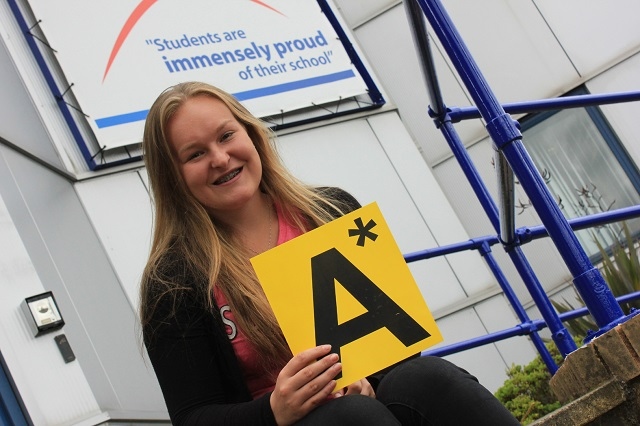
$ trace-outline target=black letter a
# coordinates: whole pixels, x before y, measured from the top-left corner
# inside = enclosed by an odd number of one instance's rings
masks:
[[[316,341],[317,345],[330,343],[333,351],[340,355],[340,347],[385,327],[401,341],[405,346],[410,346],[431,335],[422,327],[336,249],[334,248],[311,258],[313,295]],[[336,280],[355,298],[369,311],[342,324],[338,324],[338,318],[335,285]]]

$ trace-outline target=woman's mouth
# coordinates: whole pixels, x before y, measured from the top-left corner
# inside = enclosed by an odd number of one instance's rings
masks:
[[[238,175],[242,170],[242,168],[239,168],[223,176],[214,182],[214,185],[220,185],[225,183],[229,181]]]

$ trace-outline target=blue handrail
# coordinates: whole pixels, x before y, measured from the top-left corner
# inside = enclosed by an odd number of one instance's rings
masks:
[[[588,94],[549,99],[536,100],[503,104],[504,111],[513,114],[528,113],[564,109],[627,102],[640,101],[640,91],[627,92],[604,94]],[[456,108],[454,107],[449,109],[449,114],[453,122],[457,122],[462,120],[480,118],[481,115],[477,107],[464,107]]]
[[[529,335],[545,328],[547,324],[542,320],[533,320],[533,321],[522,323],[510,328],[453,344],[439,347],[429,350],[423,351],[421,355],[444,356],[489,344],[513,337]],[[585,307],[565,312],[559,315],[562,321],[567,321],[584,316],[589,314],[588,308]],[[640,299],[640,291],[615,298],[619,303],[623,303]]]

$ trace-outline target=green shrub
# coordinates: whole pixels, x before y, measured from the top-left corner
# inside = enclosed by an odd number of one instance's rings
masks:
[[[508,378],[500,388],[496,391],[495,395],[516,418],[524,425],[528,424],[559,408],[561,405],[549,387],[550,373],[539,354],[535,359],[525,366],[519,365],[513,365],[507,372]],[[563,359],[556,347],[551,341],[546,344],[557,365],[561,363]]]

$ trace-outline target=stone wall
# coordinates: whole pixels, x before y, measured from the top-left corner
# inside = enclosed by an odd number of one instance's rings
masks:
[[[550,386],[560,401],[566,405],[533,423],[534,425],[573,426],[587,425],[594,426],[621,426],[640,425],[640,314],[632,318],[594,339],[588,344],[569,354],[550,382]]]

